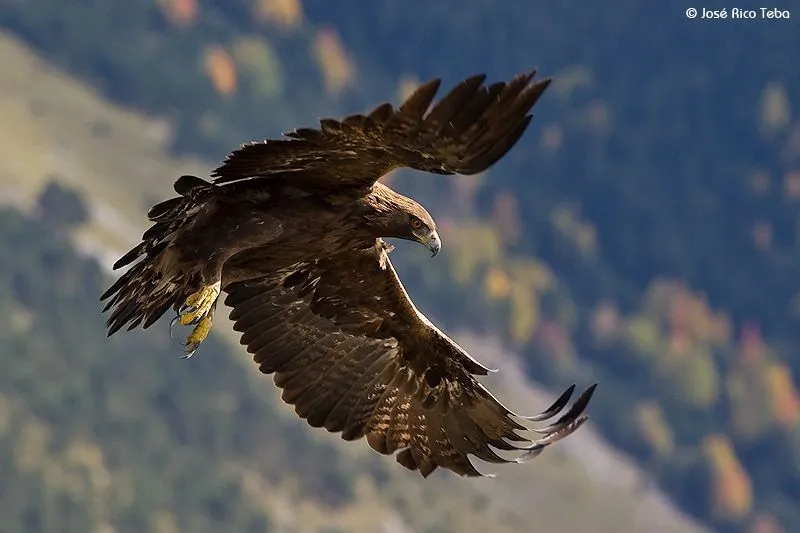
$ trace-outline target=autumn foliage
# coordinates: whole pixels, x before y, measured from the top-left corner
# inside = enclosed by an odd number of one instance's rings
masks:
[[[300,0],[255,0],[256,16],[260,19],[274,24],[283,28],[295,28],[303,22],[303,14],[302,5]]]
[[[712,435],[703,440],[701,447],[703,454],[710,467],[711,479],[711,513],[720,520],[729,521],[737,521],[747,517],[752,507],[753,498],[751,482],[746,472],[737,458],[728,439],[720,435]]]
[[[314,56],[323,75],[325,86],[329,93],[335,94],[340,92],[352,82],[355,74],[354,64],[348,55],[338,34],[333,28],[323,28],[318,31],[313,44]]]
[[[197,0],[158,0],[167,19],[177,26],[187,26],[195,22],[199,14],[199,9]]]
[[[205,56],[205,70],[216,92],[222,96],[229,96],[236,92],[237,84],[237,76],[236,67],[230,55],[220,45],[213,45],[206,49]]]

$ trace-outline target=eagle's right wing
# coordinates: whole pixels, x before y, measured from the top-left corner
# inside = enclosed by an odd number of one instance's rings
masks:
[[[310,425],[341,433],[344,440],[366,437],[370,447],[385,455],[401,450],[397,457],[399,463],[426,476],[440,466],[468,476],[481,475],[468,458],[472,455],[492,463],[519,462],[539,454],[546,446],[574,432],[587,418],[583,413],[595,388],[588,388],[566,413],[549,427],[537,430],[542,436],[535,440],[520,433],[529,429],[522,422],[547,420],[560,412],[569,401],[574,385],[540,415],[524,418],[510,411],[474,378],[490,372],[435,327],[413,305],[396,274],[380,239],[375,248],[299,264],[276,272],[252,272],[252,279],[236,282],[225,288],[235,329],[262,372],[274,375],[275,384],[283,390],[283,397]],[[516,457],[502,458],[495,450],[516,451]]]
[[[367,115],[352,115],[341,120],[325,119],[320,121],[320,129],[302,128],[286,134],[289,139],[272,140],[244,145],[230,154],[220,167],[211,172],[216,184],[220,184],[253,178],[282,178],[299,188],[328,189],[359,185],[370,185],[392,169],[406,167],[441,174],[473,174],[481,172],[497,162],[520,138],[533,116],[529,112],[550,83],[549,79],[532,82],[536,70],[517,76],[510,81],[484,86],[485,74],[465,79],[429,110],[441,82],[437,78],[422,85],[396,110],[388,103],[382,104]]]

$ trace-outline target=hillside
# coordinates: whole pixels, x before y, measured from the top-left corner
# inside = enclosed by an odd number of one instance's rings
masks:
[[[419,80],[441,75],[448,84],[476,71],[488,71],[493,80],[536,65],[556,80],[537,108],[537,116],[520,147],[482,177],[432,179],[400,173],[392,183],[432,207],[448,252],[433,263],[416,254],[398,254],[397,266],[422,307],[449,327],[466,327],[519,353],[530,376],[556,388],[569,381],[601,380],[605,392],[595,399],[592,414],[605,437],[638,460],[682,508],[723,532],[795,531],[800,523],[800,425],[798,291],[800,165],[799,87],[795,66],[800,37],[795,20],[687,20],[684,2],[645,8],[633,0],[587,5],[546,5],[515,0],[500,7],[487,0],[448,1],[304,2],[297,0],[168,0],[131,4],[115,1],[88,5],[79,17],[54,0],[10,4],[0,22],[58,64],[115,100],[161,118],[171,134],[165,137],[173,153],[217,159],[244,139],[260,138],[314,119],[362,109],[389,95],[405,94]],[[798,14],[797,0],[783,7]]]
[[[271,381],[259,375],[239,346],[231,350],[230,331],[221,320],[213,343],[189,363],[176,360],[176,351],[164,328],[117,338],[107,348],[95,297],[108,282],[98,266],[72,252],[69,244],[37,223],[6,209],[0,221],[0,298],[17,325],[0,345],[0,358],[20,371],[8,375],[0,389],[14,421],[0,437],[3,446],[41,451],[33,460],[44,467],[32,471],[11,454],[1,474],[24,488],[3,515],[7,525],[48,508],[44,521],[70,516],[69,530],[85,531],[86,520],[99,530],[107,526],[120,531],[228,530],[259,531],[404,531],[526,531],[530,523],[567,530],[684,532],[703,531],[675,512],[655,492],[631,499],[638,482],[623,458],[609,456],[594,436],[571,453],[593,459],[585,471],[581,459],[565,457],[557,448],[525,467],[498,469],[499,478],[476,483],[441,475],[424,482],[369,451],[363,443],[345,444],[323,432],[310,430],[279,402]],[[166,194],[174,175],[199,163],[171,158],[163,152],[163,140],[151,134],[160,123],[105,102],[95,92],[61,74],[7,36],[0,39],[0,55],[7,60],[0,81],[4,117],[16,112],[26,127],[6,136],[0,166],[0,188],[19,205],[28,208],[43,184],[52,177],[77,188],[89,201],[92,220],[77,232],[82,249],[108,257],[108,247],[119,248],[137,236],[147,195]],[[504,388],[516,404],[537,406],[551,399],[543,393],[532,394],[526,380]],[[57,473],[89,476],[97,467],[99,485],[64,486]],[[595,472],[600,465],[619,465],[627,481],[610,483],[608,472]],[[47,153],[56,147],[60,157],[28,165],[19,162],[35,153]],[[86,452],[93,466],[72,465],[72,454]],[[26,523],[25,531],[49,531],[48,522]],[[479,350],[489,362],[498,350],[490,345]],[[33,491],[43,484],[53,487],[45,499]],[[106,124],[107,135],[96,140],[95,124]],[[19,287],[35,287],[35,296],[20,296]],[[69,366],[51,368],[54,353]],[[45,438],[52,444],[42,450],[36,443]],[[161,473],[164,464],[174,465],[166,476]],[[111,170],[105,161],[122,163]],[[39,344],[29,344],[35,330]],[[71,505],[62,504],[68,490]],[[18,364],[23,353],[28,365]]]

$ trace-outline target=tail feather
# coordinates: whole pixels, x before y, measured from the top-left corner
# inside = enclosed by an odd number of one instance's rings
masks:
[[[177,310],[188,295],[192,293],[201,282],[197,272],[178,273],[167,278],[155,268],[155,262],[148,259],[136,264],[121,277],[103,296],[101,300],[108,299],[103,312],[111,310],[111,314],[106,322],[108,337],[127,325],[130,331],[140,325],[145,329],[152,325],[171,308]]]
[[[213,184],[193,176],[182,176],[175,182],[175,190],[182,195],[154,205],[147,214],[154,224],[142,235],[142,241],[112,265],[115,270],[132,264],[133,266],[105,291],[99,300],[107,302],[102,312],[112,311],[106,323],[109,336],[128,324],[128,331],[142,324],[145,329],[154,323],[172,307],[177,310],[186,297],[193,292],[200,281],[198,272],[162,271],[169,262],[162,261],[162,257],[171,243],[175,233],[186,227],[203,206],[205,201],[202,194],[215,188]]]

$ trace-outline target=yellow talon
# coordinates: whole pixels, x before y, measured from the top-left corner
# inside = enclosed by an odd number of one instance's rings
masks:
[[[190,357],[209,334],[212,327],[214,309],[220,292],[220,281],[215,284],[203,287],[199,290],[186,298],[183,306],[173,321],[185,326],[196,325],[183,344],[186,354],[183,358]],[[172,335],[172,323],[169,331]]]
[[[205,340],[212,328],[213,315],[208,315],[201,319],[199,323],[194,328],[186,340],[186,346],[187,350],[194,350]]]
[[[179,315],[179,323],[182,325],[190,325],[198,322],[211,313],[213,306],[217,299],[220,293],[220,282],[216,282],[215,284],[203,287],[199,290],[191,295],[185,300],[185,304]]]

